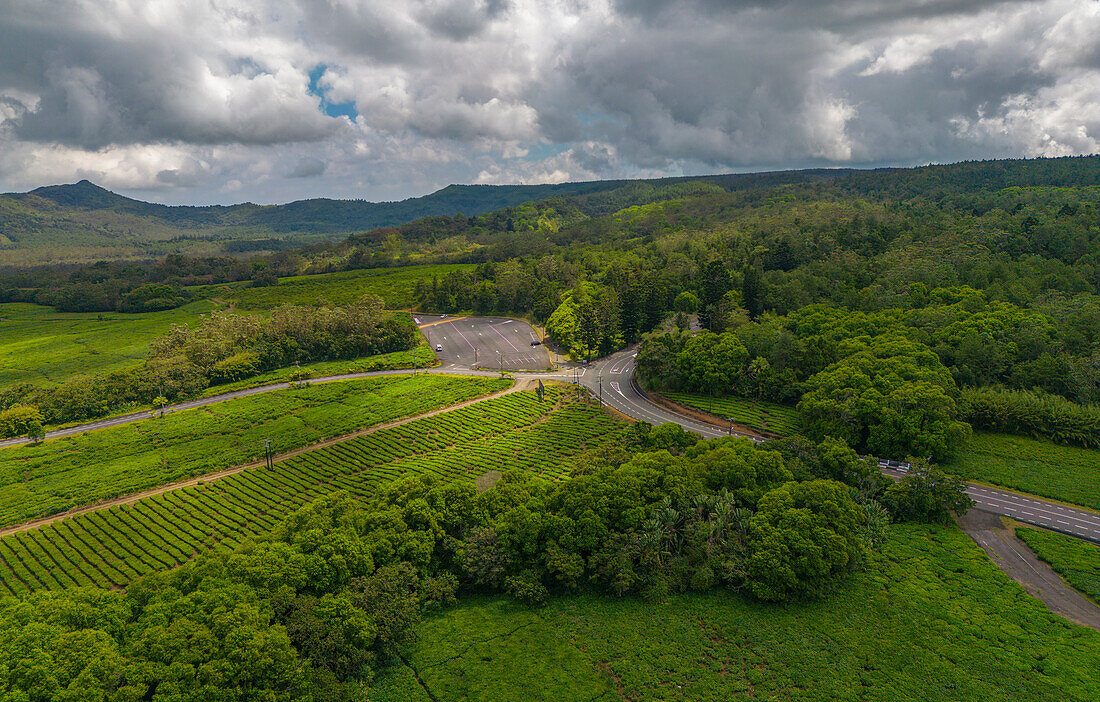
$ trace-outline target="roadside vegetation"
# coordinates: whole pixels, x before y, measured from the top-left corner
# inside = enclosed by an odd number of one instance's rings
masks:
[[[1047,563],[1073,587],[1096,602],[1100,604],[1100,545],[1062,534],[1045,530],[1021,526],[1016,528],[1016,535],[1026,543],[1041,559]]]
[[[800,434],[800,419],[796,410],[792,407],[764,401],[758,401],[732,396],[718,397],[695,393],[663,392],[662,395],[672,401],[763,431],[771,432],[782,435]]]
[[[401,417],[416,415],[507,387],[509,383],[497,379],[424,375],[420,376],[387,376],[268,392],[142,421],[28,445],[0,449],[0,526],[6,526],[186,478],[206,474],[264,457],[266,440],[276,454]]]
[[[967,479],[996,484],[1017,490],[1100,510],[1100,450],[1058,445],[1048,441],[1001,434],[990,434],[978,432],[969,438],[964,449],[952,460],[944,464],[944,468]]]

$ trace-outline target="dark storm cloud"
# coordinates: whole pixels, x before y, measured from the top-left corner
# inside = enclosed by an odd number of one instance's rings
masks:
[[[1055,155],[1100,149],[1100,4],[1094,0],[997,1],[625,0],[182,0],[154,3],[125,0],[10,0],[0,4],[0,185],[29,186],[86,175],[111,187],[155,190],[177,200],[258,200],[317,194],[396,198],[453,182],[523,182],[830,164],[905,164],[979,157]]]

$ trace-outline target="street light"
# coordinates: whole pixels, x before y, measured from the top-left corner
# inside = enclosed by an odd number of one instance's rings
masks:
[[[598,376],[599,386],[599,401],[601,406],[603,405],[602,396],[602,375]]]

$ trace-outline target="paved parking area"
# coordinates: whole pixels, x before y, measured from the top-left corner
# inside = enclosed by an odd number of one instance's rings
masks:
[[[413,314],[414,320],[431,345],[444,368],[475,368],[535,371],[545,371],[551,367],[549,351],[542,345],[532,346],[530,342],[540,340],[537,332],[528,324],[522,321],[499,317],[444,317],[440,315]],[[441,345],[442,351],[435,350]]]

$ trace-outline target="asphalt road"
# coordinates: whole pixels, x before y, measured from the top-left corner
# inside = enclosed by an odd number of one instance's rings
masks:
[[[681,416],[650,401],[633,383],[634,355],[632,350],[626,350],[597,361],[587,368],[580,382],[596,395],[602,394],[603,401],[613,408],[634,418],[656,424],[674,422],[689,430],[707,437],[728,436],[729,431]],[[967,490],[979,510],[1011,517],[1021,522],[1026,522],[1100,543],[1100,514],[1066,506],[1047,500],[981,485],[970,484]],[[904,463],[880,460],[880,469],[899,478],[907,467]],[[759,441],[758,436],[748,438]]]
[[[532,346],[532,341],[541,341],[536,331],[525,322],[506,318],[464,317],[447,318],[439,315],[425,315],[415,314],[414,320],[435,351],[443,369],[455,371],[476,368],[519,371],[547,371],[552,366],[548,350],[542,344]]]
[[[638,389],[633,380],[634,354],[630,348],[589,364],[549,372],[549,355],[544,346],[530,347],[535,331],[526,323],[498,318],[468,318],[444,319],[440,316],[416,315],[417,322],[435,349],[439,343],[444,351],[436,353],[443,365],[425,372],[490,376],[496,374],[497,351],[501,351],[504,370],[535,370],[527,377],[579,383],[609,406],[630,417],[657,425],[668,422],[676,423],[688,430],[709,438],[730,435],[730,431],[673,412],[652,402]],[[1100,543],[1100,514],[1070,507],[1054,502],[981,485],[968,485],[968,492],[979,509]],[[277,383],[185,402],[165,408],[165,413],[180,411],[241,397],[288,388],[289,383]],[[48,432],[49,439],[151,418],[156,412],[141,412]],[[405,370],[337,375],[311,379],[311,383],[331,382],[383,375],[409,373]],[[880,469],[899,478],[908,466],[902,463],[880,460]],[[0,448],[27,442],[22,438],[0,441]],[[479,365],[492,370],[477,370],[474,363],[475,351]],[[731,432],[759,442],[760,437]],[[505,350],[514,355],[510,360]]]

